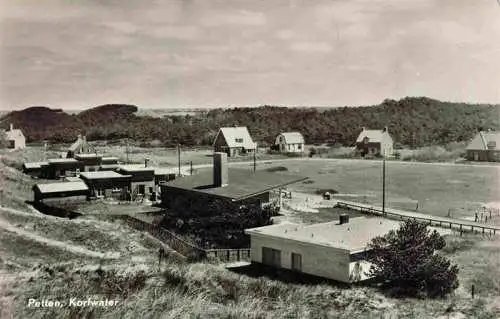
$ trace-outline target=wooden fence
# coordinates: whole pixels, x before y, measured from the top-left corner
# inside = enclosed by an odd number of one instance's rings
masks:
[[[121,215],[120,218],[124,220],[128,225],[138,230],[148,232],[154,237],[160,240],[177,252],[185,257],[196,260],[205,260],[218,262],[250,261],[250,248],[238,249],[209,249],[207,250],[196,246],[180,238],[173,233],[166,229],[146,222],[133,217],[129,215]]]
[[[384,213],[381,208],[358,204],[350,202],[338,201],[337,206],[358,211],[364,213],[402,220],[412,219],[426,222],[430,225],[432,225],[449,228],[458,228],[461,233],[468,230],[472,232],[481,230],[484,235],[487,229],[490,234],[495,235],[500,229],[498,226],[490,226],[470,221],[447,218],[443,218],[424,214],[407,212],[396,212],[390,210],[392,209],[386,209]]]

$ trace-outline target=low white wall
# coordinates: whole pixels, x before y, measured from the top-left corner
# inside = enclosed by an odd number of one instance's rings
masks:
[[[262,263],[262,247],[266,247],[276,249],[281,251],[281,268],[292,269],[291,253],[299,253],[302,257],[302,272],[308,274],[327,278],[342,282],[350,282],[350,258],[349,251],[336,248],[311,244],[288,239],[265,236],[260,236],[251,234],[251,260],[255,262]]]

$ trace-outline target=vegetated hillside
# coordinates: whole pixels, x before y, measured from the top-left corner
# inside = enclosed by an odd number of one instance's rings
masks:
[[[255,140],[261,145],[273,143],[277,134],[284,131],[299,131],[303,133],[308,143],[328,143],[348,146],[352,145],[363,126],[369,128],[376,129],[388,126],[396,142],[403,145],[417,147],[470,140],[478,129],[500,129],[500,105],[471,104],[443,102],[423,97],[408,97],[398,101],[394,100],[385,100],[380,105],[367,107],[346,107],[326,109],[308,108],[293,108],[266,106],[255,108],[214,109],[194,115],[169,115],[162,118],[136,115],[137,107],[129,105],[105,105],[82,112],[74,117],[63,113],[58,115],[60,120],[58,129],[48,129],[46,123],[52,122],[41,117],[38,122],[25,120],[32,117],[32,108],[17,112],[12,112],[2,120],[4,126],[10,121],[26,130],[29,142],[41,138],[59,142],[70,142],[80,130],[91,140],[127,138],[144,141],[155,139],[162,141],[166,147],[178,143],[189,146],[198,145],[211,145],[219,127],[223,126],[242,125],[247,126]],[[53,118],[55,114],[49,113],[47,118]]]

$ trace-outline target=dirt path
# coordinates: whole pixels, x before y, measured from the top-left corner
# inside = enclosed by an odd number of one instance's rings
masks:
[[[56,247],[76,254],[85,255],[92,257],[106,259],[116,259],[120,257],[120,253],[102,253],[89,250],[81,246],[76,245],[43,237],[14,226],[5,220],[0,218],[0,228],[24,237],[38,242],[43,243],[49,246]]]

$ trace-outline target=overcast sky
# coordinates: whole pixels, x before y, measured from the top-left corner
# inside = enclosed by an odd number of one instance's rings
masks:
[[[396,99],[406,96],[425,96],[452,101],[500,103],[500,4],[495,0],[190,0],[0,0],[1,29],[0,66],[0,109],[19,109],[34,105],[80,109],[107,103],[132,103],[144,108],[223,106],[249,106],[263,104],[332,106],[377,104],[387,97]]]

